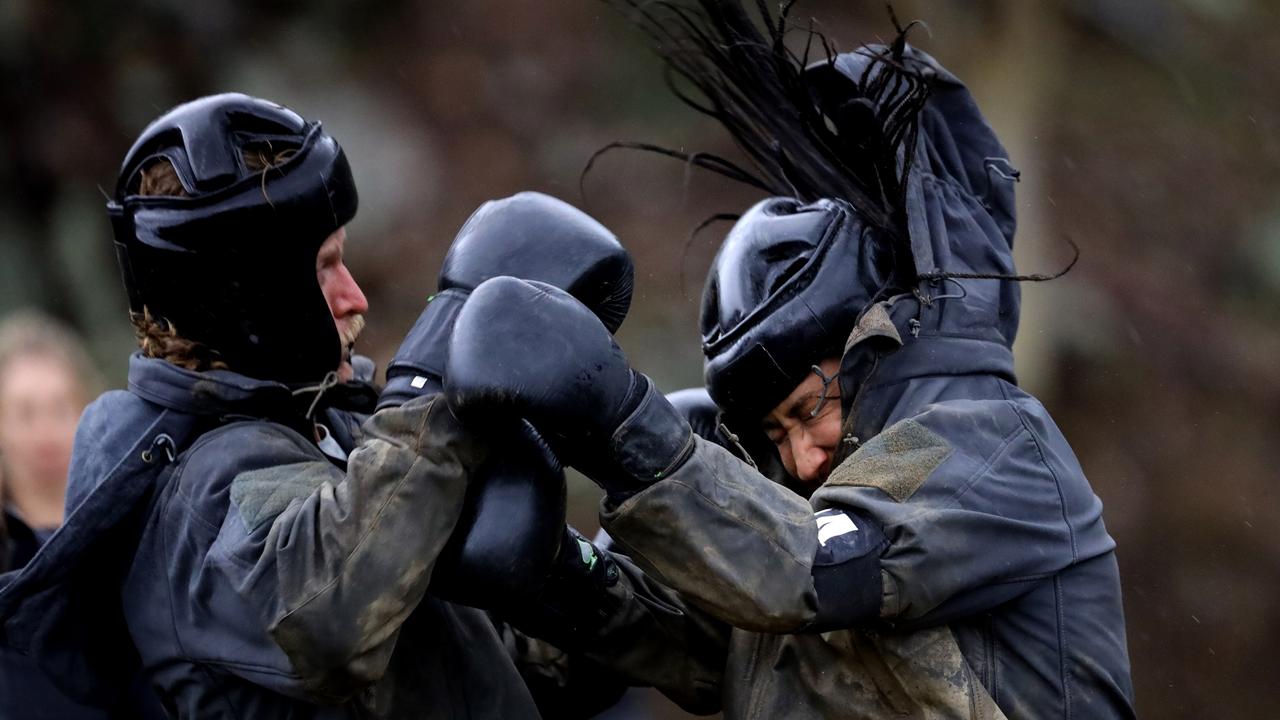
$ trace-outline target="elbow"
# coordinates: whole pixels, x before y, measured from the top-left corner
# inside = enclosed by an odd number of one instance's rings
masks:
[[[318,701],[326,703],[342,703],[380,680],[386,671],[394,643],[380,643],[372,645],[349,633],[336,630],[331,626],[321,630],[281,621],[272,631],[273,638],[288,658],[292,671],[308,694]]]
[[[800,631],[813,621],[817,612],[817,597],[809,583],[798,583],[789,588],[779,587],[768,587],[767,583],[757,585],[750,593],[726,593],[720,594],[712,613],[735,627],[752,632],[771,634],[790,634]]]

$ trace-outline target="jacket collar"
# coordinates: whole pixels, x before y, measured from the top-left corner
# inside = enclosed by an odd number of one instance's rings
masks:
[[[140,397],[168,409],[199,415],[258,414],[275,414],[267,411],[288,408],[292,403],[293,395],[289,387],[278,382],[259,380],[225,370],[198,372],[185,369],[163,360],[145,357],[139,352],[129,358],[128,389]]]
[[[974,336],[931,329],[931,324],[920,319],[943,310],[937,302],[928,307],[916,297],[908,295],[873,305],[863,314],[846,343],[840,366],[840,380],[845,431],[860,443],[879,433],[891,417],[914,413],[920,409],[901,407],[904,402],[912,402],[911,386],[927,379],[991,375],[1016,383],[1012,352],[1007,346],[991,337]]]

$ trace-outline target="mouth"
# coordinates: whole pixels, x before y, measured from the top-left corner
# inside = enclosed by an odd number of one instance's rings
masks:
[[[366,323],[363,315],[357,314],[346,319],[346,323],[340,327],[340,338],[342,345],[342,357],[344,361],[349,361],[355,344],[360,335],[364,329]]]

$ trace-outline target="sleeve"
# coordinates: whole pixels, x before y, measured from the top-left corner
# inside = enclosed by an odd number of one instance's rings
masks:
[[[684,601],[679,594],[648,577],[629,559],[614,552],[602,551],[571,530],[552,577],[537,598],[517,611],[506,612],[504,619],[523,634],[537,638],[564,653],[578,668],[594,666],[608,673],[610,683],[657,688],[688,712],[707,715],[719,710],[731,628]]]
[[[1115,545],[1101,525],[1101,504],[1092,493],[1066,443],[1040,407],[1022,408],[1008,401],[963,401],[936,405],[927,412],[889,427],[837,467],[809,503],[765,478],[718,447],[700,440],[691,459],[672,475],[602,513],[603,524],[620,548],[655,579],[732,626],[766,634],[812,632],[884,621],[908,627],[943,623],[1005,603],[1077,561],[1108,551]]]
[[[234,633],[189,632],[181,641],[187,654],[218,655],[231,670],[280,691],[314,700],[337,701],[379,679],[385,670],[402,625],[426,592],[434,560],[454,529],[465,494],[468,469],[481,461],[485,451],[459,427],[443,402],[424,398],[378,413],[366,422],[363,441],[351,452],[346,473],[317,457],[283,430],[258,422],[254,442],[238,441],[248,459],[238,465],[230,489],[230,508],[202,566],[194,571],[215,629],[232,627],[246,615],[258,623],[258,630],[243,631],[256,638],[264,629],[285,657],[267,658],[269,667],[250,670],[250,659],[261,665],[251,641],[239,653]],[[204,463],[218,463],[216,447],[204,451]],[[219,588],[232,587],[234,596],[218,601]],[[202,471],[194,456],[183,474]],[[191,647],[202,642],[217,647]]]
[[[838,466],[812,499],[816,507],[842,509],[873,521],[882,528],[888,542],[879,560],[882,588],[879,617],[902,627],[933,625],[981,612],[1009,601],[1080,560],[1106,552],[1115,546],[1101,523],[1101,505],[1089,487],[1067,444],[1039,405],[1027,409],[1005,401],[964,401],[934,405],[924,413],[892,425]]]
[[[820,545],[813,510],[804,499],[761,475],[722,448],[699,438],[692,456],[678,470],[613,508],[606,503],[601,516],[604,526],[623,552],[658,582],[674,590],[721,621],[746,630],[767,633],[791,633],[807,627],[818,617],[818,599],[812,573]]]
[[[526,635],[505,622],[498,621],[494,624],[519,673],[535,702],[542,717],[566,720],[585,720],[599,714],[618,702],[627,687],[627,683],[614,673],[580,653],[570,654],[543,640]]]

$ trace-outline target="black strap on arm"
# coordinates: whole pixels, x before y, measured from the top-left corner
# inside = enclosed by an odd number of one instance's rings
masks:
[[[848,628],[877,620],[881,603],[882,585],[880,557],[888,543],[883,531],[877,523],[849,509],[828,508],[814,515],[819,544],[812,570],[812,575],[818,598],[818,615],[803,632],[821,632]]]

